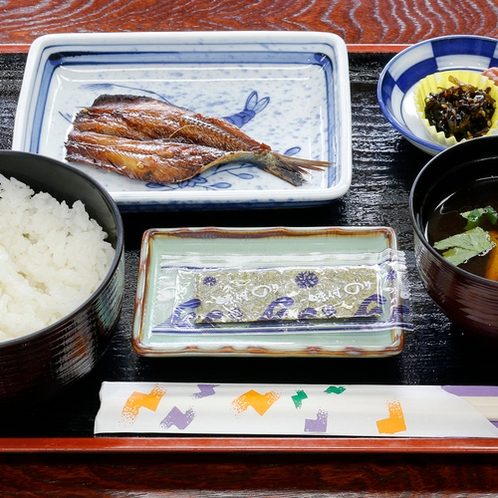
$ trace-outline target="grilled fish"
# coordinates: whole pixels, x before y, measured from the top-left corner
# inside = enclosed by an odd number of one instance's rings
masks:
[[[211,167],[234,162],[244,162],[253,164],[296,186],[303,184],[305,173],[309,170],[319,170],[329,166],[328,162],[296,158],[272,151],[268,145],[254,140],[236,126],[221,118],[207,117],[153,98],[124,95],[102,95],[95,100],[91,107],[82,110],[74,117],[72,130],[66,142],[67,160],[86,163],[114,171],[135,179],[162,184],[175,183],[187,180]]]

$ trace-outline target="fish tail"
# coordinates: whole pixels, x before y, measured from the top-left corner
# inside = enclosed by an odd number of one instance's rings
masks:
[[[295,186],[300,186],[305,182],[304,175],[311,170],[319,171],[330,166],[330,163],[326,161],[312,160],[289,156],[275,152],[270,153],[274,160],[268,162],[264,168],[267,171],[285,180]]]
[[[205,169],[217,165],[225,164],[236,161],[239,162],[247,162],[253,164],[270,173],[286,181],[294,186],[301,186],[305,181],[304,175],[310,170],[321,170],[331,165],[329,162],[323,161],[305,159],[293,157],[271,151],[256,152],[250,151],[238,151],[227,154],[223,157],[207,165]]]

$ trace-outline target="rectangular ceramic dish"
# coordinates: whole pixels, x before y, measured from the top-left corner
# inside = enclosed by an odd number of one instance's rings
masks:
[[[65,141],[75,114],[103,94],[124,94],[148,96],[210,116],[227,118],[254,139],[269,144],[275,151],[299,157],[330,161],[331,167],[308,176],[305,185],[296,187],[247,163],[234,163],[208,170],[190,180],[163,186],[131,179],[93,166],[74,164],[103,184],[123,210],[147,210],[164,208],[227,207],[234,206],[240,208],[306,205],[321,203],[340,197],[349,189],[351,177],[351,112],[347,50],[344,41],[335,34],[307,32],[298,33],[273,32],[141,33],[47,35],[36,39],[29,52],[15,120],[13,148],[65,160]]]
[[[212,228],[152,229],[145,233],[141,251],[133,332],[133,344],[139,354],[149,356],[189,355],[310,356],[390,356],[400,352],[403,345],[404,330],[409,327],[404,285],[404,254],[398,251],[395,230],[386,227],[366,228],[293,228],[287,227],[263,228]],[[374,283],[361,304],[365,313],[338,318],[332,315],[318,319],[302,317],[292,320],[280,319],[287,310],[288,303],[280,305],[272,318],[249,322],[233,320],[229,323],[197,322],[200,307],[191,278],[197,273],[206,272],[211,281],[213,268],[220,275],[227,272],[284,270],[297,267],[307,269],[304,273],[320,275],[320,271],[333,268],[358,270],[365,267],[375,272]],[[248,304],[254,303],[254,295],[248,282]],[[354,276],[351,293],[356,293],[358,285]],[[274,283],[262,281],[260,287],[271,287]]]

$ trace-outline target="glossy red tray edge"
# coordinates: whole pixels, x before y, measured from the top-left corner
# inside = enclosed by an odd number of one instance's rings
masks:
[[[79,453],[104,452],[123,452],[127,453],[140,452],[186,452],[190,453],[211,452],[229,452],[251,453],[255,452],[292,453],[411,453],[498,453],[498,440],[490,438],[344,438],[288,437],[132,437],[101,437],[85,438],[0,438],[0,453],[57,452],[75,452]]]
[[[0,53],[26,53],[29,51],[30,45],[26,44],[0,44]]]
[[[402,51],[410,45],[404,44],[385,44],[381,45],[371,44],[348,44],[347,47],[348,51],[352,53],[396,53]],[[0,53],[28,53],[30,46],[29,44],[0,44]]]

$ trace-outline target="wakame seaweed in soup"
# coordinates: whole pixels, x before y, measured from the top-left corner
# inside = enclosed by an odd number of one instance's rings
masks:
[[[434,212],[428,222],[426,229],[426,235],[429,242],[447,259],[458,267],[481,277],[498,280],[498,178],[493,177],[473,181],[465,188],[456,192],[444,199]]]

